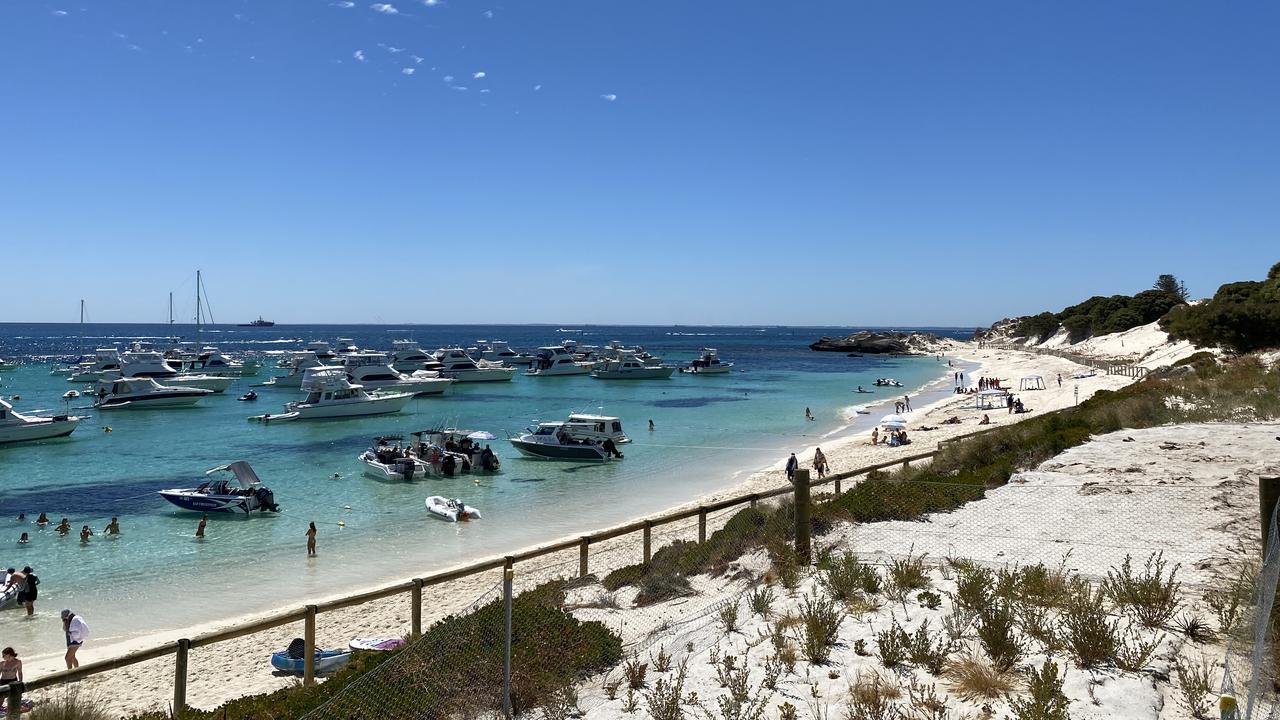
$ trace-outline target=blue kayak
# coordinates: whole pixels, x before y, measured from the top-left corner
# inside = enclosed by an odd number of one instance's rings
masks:
[[[331,672],[340,668],[348,662],[352,653],[348,650],[316,650],[314,657],[314,672],[320,674]],[[304,670],[304,659],[291,657],[287,651],[272,653],[271,664],[275,669],[291,673],[302,674]]]

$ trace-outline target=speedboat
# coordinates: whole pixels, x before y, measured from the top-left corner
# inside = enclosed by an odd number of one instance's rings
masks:
[[[140,409],[191,406],[207,395],[212,395],[213,391],[202,388],[163,386],[150,377],[122,377],[114,379],[104,379],[98,382],[95,406],[101,409]]]
[[[0,444],[18,442],[48,439],[66,436],[72,433],[84,418],[70,415],[57,415],[50,417],[29,416],[14,411],[11,404],[0,398]]]
[[[531,355],[518,353],[510,349],[507,342],[494,340],[487,343],[477,359],[507,366],[522,365],[530,365],[535,358]]]
[[[395,370],[386,354],[375,352],[361,351],[345,355],[343,359],[343,363],[350,381],[371,389],[381,389],[412,393],[416,395],[442,395],[452,384],[452,380],[424,370],[415,371],[412,375],[407,375]]]
[[[261,365],[257,360],[247,359],[243,361],[234,360],[222,354],[217,347],[203,346],[192,356],[186,356],[182,358],[181,369],[186,372],[208,375],[239,377],[248,377],[257,375]]]
[[[306,370],[324,366],[326,361],[318,356],[313,349],[293,354],[289,359],[284,361],[282,367],[288,368],[288,374],[281,376],[276,376],[264,383],[265,386],[295,388],[300,387]]]
[[[876,386],[886,387],[903,387],[902,383],[892,378],[879,378],[872,384]]]
[[[616,447],[612,452],[606,449],[603,443],[575,440],[564,433],[564,422],[540,422],[535,428],[508,440],[521,454],[531,458],[604,462],[615,456],[621,458],[621,454],[616,452]]]
[[[16,370],[18,366],[16,362],[5,360],[4,358],[0,358],[0,372]]]
[[[629,351],[619,351],[617,359],[607,360],[597,363],[591,373],[592,378],[607,380],[626,380],[659,379],[670,378],[676,368],[671,366],[657,365],[649,365]]]
[[[95,383],[102,379],[104,372],[119,371],[121,367],[121,360],[118,348],[96,348],[94,357],[89,361],[81,364],[78,370],[72,373],[69,378],[69,382],[80,383]]]
[[[232,463],[210,469],[205,474],[214,478],[194,488],[173,489],[157,491],[163,498],[182,509],[197,512],[213,512],[242,513],[246,516],[256,510],[262,512],[280,512],[272,491],[263,485],[247,461],[237,461]]]
[[[712,348],[704,348],[700,357],[692,361],[689,366],[680,369],[682,373],[697,374],[721,374],[730,373],[734,363],[724,362],[719,359],[716,349]]]
[[[405,372],[410,372],[424,368],[425,364],[435,362],[435,356],[421,349],[416,341],[408,339],[398,339],[392,341],[391,365],[398,371]]]
[[[284,414],[251,416],[250,421],[273,422],[303,419],[323,419],[366,416],[396,413],[403,409],[413,397],[412,393],[397,393],[367,392],[362,386],[349,382],[344,367],[332,366],[321,366],[306,370],[300,387],[309,394],[304,400],[286,403]]]
[[[481,519],[481,514],[477,509],[467,506],[460,500],[455,499],[451,500],[441,496],[430,496],[425,500],[426,510],[434,517],[449,522],[476,520]]]
[[[93,356],[81,356],[74,361],[69,362],[65,361],[55,362],[51,367],[49,373],[51,375],[69,377],[75,373],[82,370],[84,364],[93,362]]]
[[[439,370],[440,376],[462,382],[476,382],[509,381],[518,370],[482,360],[478,362],[474,360],[461,348],[439,349],[434,357],[444,366]]]
[[[590,374],[592,367],[591,363],[578,361],[575,355],[569,348],[562,346],[549,346],[538,348],[535,359],[526,374],[539,377],[579,375]]]
[[[630,438],[623,432],[620,419],[616,417],[588,414],[571,414],[563,425],[565,434],[573,440],[601,443],[606,440],[611,440],[616,444],[623,444],[631,442]]]
[[[500,470],[500,460],[488,445],[481,446],[482,442],[495,439],[494,435],[485,431],[475,431],[452,428],[418,431],[411,434],[410,452],[427,462],[435,474],[451,477],[456,473],[480,472],[495,473]]]
[[[217,393],[223,392],[235,381],[235,377],[190,373],[181,373],[168,363],[160,352],[136,346],[120,355],[121,365],[119,375],[126,377],[152,378],[174,387],[202,388]],[[102,379],[112,379],[116,373],[112,371],[104,371]]]
[[[271,654],[271,666],[277,670],[284,672],[298,674],[305,673],[305,640],[299,638],[292,641],[287,650]],[[352,650],[334,649],[329,650],[315,649],[313,656],[313,669],[315,673],[320,674],[330,673],[339,669],[348,663],[352,655]]]
[[[258,395],[255,391],[251,389],[246,393],[242,395],[238,398],[238,401],[243,401],[250,402],[258,400]]]
[[[429,469],[399,444],[401,436],[382,436],[374,439],[372,448],[363,452],[358,458],[365,466],[365,473],[385,479],[406,480],[413,480],[415,476],[425,476],[429,474]]]

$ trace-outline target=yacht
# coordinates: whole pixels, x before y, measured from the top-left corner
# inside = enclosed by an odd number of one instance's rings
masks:
[[[733,363],[722,362],[719,358],[715,348],[704,348],[700,357],[692,361],[689,366],[680,369],[682,373],[697,374],[720,374],[729,373],[733,367]]]
[[[351,338],[340,338],[337,338],[337,340],[334,352],[340,356],[359,352],[362,350],[357,346],[356,346]]]
[[[0,444],[56,438],[66,436],[72,433],[84,418],[70,415],[57,415],[50,417],[29,416],[14,411],[11,404],[0,398]]]
[[[422,349],[416,341],[408,339],[398,339],[392,341],[392,348],[391,361],[392,367],[401,372],[411,372],[415,370],[423,369],[425,364],[435,362],[435,357]]]
[[[533,364],[526,374],[532,376],[561,376],[590,374],[592,367],[592,363],[578,361],[574,352],[564,346],[548,346],[538,348]]]
[[[564,431],[564,422],[541,422],[526,432],[508,440],[522,455],[530,458],[560,460],[571,460],[601,462],[608,460],[615,455],[620,458],[622,454],[606,450],[601,443],[574,440]]]
[[[305,346],[304,351],[313,353],[318,359],[327,364],[331,361],[336,359],[337,356],[327,341],[311,341]]]
[[[68,362],[66,361],[56,362],[51,366],[49,374],[69,377],[77,372],[81,371],[86,364],[93,362],[95,356],[79,356],[76,360]]]
[[[517,370],[499,365],[495,365],[483,360],[478,363],[460,348],[439,349],[435,355],[437,361],[441,363],[443,367],[439,372],[442,377],[449,378],[461,382],[509,381],[513,377]]]
[[[632,441],[623,431],[620,419],[616,417],[588,414],[571,414],[564,424],[564,431],[572,440],[587,441],[600,443],[607,439],[611,440],[616,444],[624,444]]]
[[[617,352],[616,359],[605,360],[596,364],[591,372],[593,378],[605,380],[626,380],[659,379],[670,378],[676,368],[669,366],[647,364],[629,351],[622,350]]]
[[[104,372],[121,370],[121,360],[118,348],[96,348],[94,357],[90,360],[81,364],[79,369],[70,375],[69,381],[77,383],[97,383],[102,377]]]
[[[100,380],[97,387],[95,407],[102,409],[138,409],[191,406],[207,395],[213,394],[213,391],[201,388],[162,386],[150,377],[120,377],[120,378]]]
[[[274,500],[274,495],[271,490],[264,486],[247,461],[239,461],[208,470],[205,476],[216,476],[194,488],[180,488],[157,491],[161,497],[182,509],[197,512],[213,512],[242,513],[247,516],[254,511],[279,513],[280,509]],[[229,480],[227,474],[232,476]]]
[[[121,354],[121,368],[118,372],[110,371],[104,372],[102,379],[113,379],[117,376],[145,378],[153,378],[173,387],[201,388],[217,393],[224,392],[237,378],[202,374],[193,374],[180,373],[172,367],[160,352],[136,347]]]
[[[529,365],[535,360],[533,355],[518,353],[510,349],[507,342],[495,340],[483,345],[483,349],[479,356],[480,360],[487,361],[494,364],[500,363],[507,366],[520,365]]]
[[[288,368],[288,374],[274,377],[262,384],[266,386],[292,388],[300,387],[306,371],[312,368],[321,367],[325,365],[324,361],[316,355],[314,351],[310,350],[300,353],[296,353],[287,360],[281,361],[280,367]]]
[[[398,393],[367,392],[362,386],[349,382],[345,367],[335,366],[321,366],[307,369],[301,382],[301,388],[308,393],[305,400],[285,403],[285,413],[254,416],[249,420],[268,422],[305,419],[319,419],[353,417],[387,414],[400,412],[414,395],[408,392]]]
[[[370,389],[382,389],[412,393],[416,395],[438,395],[444,393],[454,381],[423,370],[416,371],[410,375],[403,374],[393,368],[387,355],[383,353],[361,351],[343,356],[343,363],[350,381]]]
[[[237,377],[248,377],[257,375],[261,365],[257,360],[247,359],[243,361],[234,360],[222,354],[218,348],[210,346],[200,347],[194,354],[182,357],[181,370],[207,375],[213,375]]]

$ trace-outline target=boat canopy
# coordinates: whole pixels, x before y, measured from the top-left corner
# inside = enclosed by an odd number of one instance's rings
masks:
[[[616,417],[590,414],[572,414],[568,417],[570,422],[606,422],[617,421],[621,418]]]
[[[243,487],[248,487],[261,484],[260,480],[247,461],[237,461],[226,465],[216,467],[206,471],[206,475],[211,475],[219,472],[228,471],[233,474]]]

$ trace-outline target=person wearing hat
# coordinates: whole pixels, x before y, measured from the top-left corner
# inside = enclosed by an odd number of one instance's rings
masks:
[[[67,647],[65,658],[66,665],[68,670],[80,667],[76,655],[78,650],[89,637],[89,629],[83,619],[68,609],[63,609],[60,613],[66,637]]]
[[[17,602],[25,607],[27,616],[33,615],[34,611],[34,602],[37,598],[38,592],[37,588],[40,581],[30,566],[24,566],[20,574],[22,576],[18,586],[19,591],[17,597]]]

